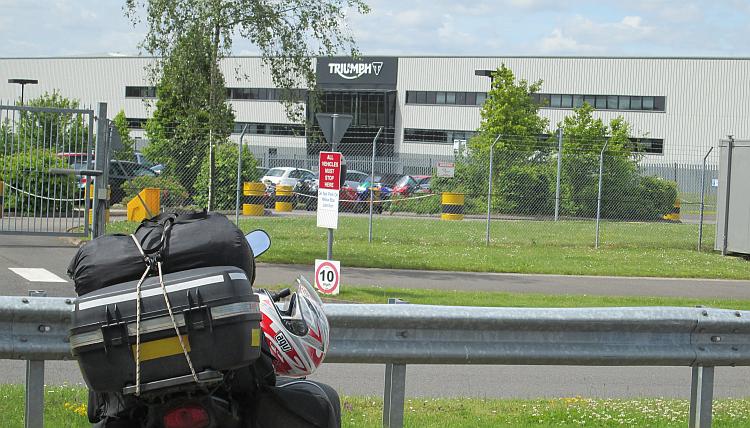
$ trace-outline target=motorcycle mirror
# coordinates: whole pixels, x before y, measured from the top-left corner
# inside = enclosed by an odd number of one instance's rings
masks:
[[[245,237],[253,252],[254,257],[256,258],[267,251],[271,245],[271,239],[269,235],[264,230],[255,230],[247,234]]]

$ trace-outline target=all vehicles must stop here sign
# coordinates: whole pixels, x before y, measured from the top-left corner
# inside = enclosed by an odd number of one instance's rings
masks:
[[[340,277],[340,262],[338,261],[316,259],[315,264],[315,286],[321,293],[331,295],[339,295]]]
[[[320,152],[319,163],[319,178],[317,216],[317,226],[332,229],[337,229],[338,217],[339,199],[341,164],[342,155],[338,152]]]

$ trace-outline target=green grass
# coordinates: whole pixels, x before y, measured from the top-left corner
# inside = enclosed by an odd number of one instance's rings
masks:
[[[484,246],[485,222],[469,220],[452,222],[428,218],[398,218],[379,216],[374,221],[374,241],[369,245],[367,217],[342,216],[335,234],[334,255],[345,266],[467,271],[553,274],[750,279],[750,263],[742,259],[722,256],[712,252],[697,253],[698,226],[689,224],[602,222],[599,249],[594,248],[594,223],[589,221],[562,221],[557,223],[536,221],[493,221],[490,248]],[[246,231],[261,227],[270,233],[274,247],[260,260],[272,263],[312,264],[316,258],[324,258],[326,253],[326,230],[316,227],[314,216],[296,217],[273,217],[241,220],[241,228]],[[108,225],[108,232],[131,232],[136,224],[127,222]],[[714,238],[714,227],[705,227],[703,242],[710,246]]]
[[[409,399],[405,404],[405,426],[425,428],[460,427],[577,427],[581,426],[612,427],[630,426],[649,427],[685,427],[688,420],[688,402],[684,400],[644,399],[620,400],[588,399],[577,397],[555,399],[521,400],[481,399],[473,398],[433,399]],[[84,388],[67,386],[46,386],[45,391],[45,427],[89,427],[86,416],[86,392]],[[360,428],[381,427],[382,401],[378,398],[356,397],[342,397],[342,421],[344,427]],[[750,427],[750,400],[725,399],[714,401],[714,427]],[[23,428],[24,400],[23,385],[0,385],[0,413],[3,417],[2,427]]]
[[[349,286],[343,286],[339,295],[333,297],[332,301],[355,303],[386,303],[389,298],[400,298],[413,304],[459,306],[508,307],[570,308],[575,307],[614,307],[659,306],[694,307],[700,305],[715,308],[750,310],[750,300],[728,299],[710,299],[667,297],[619,296],[568,295],[554,295],[498,292],[480,292],[448,290],[411,289]]]

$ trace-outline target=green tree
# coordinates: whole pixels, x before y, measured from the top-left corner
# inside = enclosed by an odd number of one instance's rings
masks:
[[[590,217],[596,214],[598,191],[598,181],[601,151],[605,149],[604,170],[602,178],[602,216],[610,218],[622,218],[644,220],[658,219],[670,210],[676,195],[676,184],[652,178],[645,178],[640,175],[638,164],[642,157],[635,149],[630,137],[632,128],[628,122],[621,117],[614,118],[606,125],[602,119],[593,117],[594,108],[585,102],[582,107],[574,109],[573,115],[565,117],[559,125],[563,130],[563,164],[562,187],[564,199],[563,210],[567,215]]]
[[[170,56],[163,65],[162,76],[157,86],[158,99],[153,117],[148,120],[145,127],[149,144],[143,151],[149,159],[165,165],[165,173],[177,179],[184,188],[192,189],[200,166],[209,153],[209,140],[220,141],[228,138],[233,128],[234,116],[230,106],[225,102],[224,80],[211,56],[211,41],[204,26],[197,22],[188,32],[179,36]],[[211,82],[211,76],[215,76],[215,81]]]
[[[122,148],[114,152],[111,157],[112,159],[127,160],[133,160],[135,155],[134,152],[134,139],[130,136],[130,132],[124,110],[120,110],[116,116],[112,119],[112,124],[117,131],[120,137]]]
[[[503,136],[495,146],[498,151],[508,150],[530,152],[539,149],[539,137],[546,132],[549,123],[547,119],[539,116],[539,105],[533,101],[532,95],[540,90],[542,84],[541,80],[531,83],[523,79],[517,80],[512,70],[503,64],[492,75],[492,82],[491,89],[481,110],[481,123],[476,137],[471,140],[471,149],[487,152],[491,144],[499,134]]]
[[[219,60],[229,54],[235,39],[244,39],[257,47],[276,87],[290,89],[301,87],[313,88],[316,81],[312,57],[333,55],[343,49],[349,50],[352,55],[356,54],[353,37],[345,25],[347,15],[353,10],[363,14],[369,12],[368,6],[361,0],[321,0],[317,1],[299,0],[260,1],[250,0],[184,0],[177,2],[170,0],[126,0],[125,12],[135,25],[145,16],[147,33],[141,45],[144,50],[166,64],[179,44],[174,41],[192,30],[197,23],[202,23],[210,37],[210,61],[217,65]],[[290,116],[302,118],[302,106],[294,103],[290,93],[285,103]],[[218,82],[219,69],[210,68],[208,81]],[[161,64],[157,63],[157,73]]]
[[[73,152],[84,153],[88,150],[93,151],[93,140],[89,141],[89,130],[87,121],[88,117],[80,113],[34,112],[21,112],[19,120],[15,126],[6,123],[6,128],[14,128],[16,140],[27,146],[41,147],[58,152]],[[25,101],[25,106],[32,107],[47,107],[63,109],[79,109],[79,101],[63,97],[59,91],[55,90],[51,93],[46,92],[39,97]]]
[[[214,209],[223,210],[234,209],[236,200],[237,167],[238,154],[237,150],[238,144],[228,142],[219,144],[216,148],[216,168],[214,178],[216,182],[214,200],[215,204]],[[195,185],[195,202],[199,207],[206,208],[208,201],[209,161],[205,159],[201,166]],[[256,160],[248,150],[243,150],[241,182],[258,181],[259,177]]]

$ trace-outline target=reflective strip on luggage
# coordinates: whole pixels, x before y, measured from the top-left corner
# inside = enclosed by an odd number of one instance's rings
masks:
[[[156,340],[141,343],[140,355],[140,359],[142,362],[165,357],[182,354],[183,352],[180,342],[177,336],[170,337]],[[189,341],[187,335],[181,335],[183,342],[188,353],[191,350]],[[134,357],[136,359],[136,345],[131,346]]]

